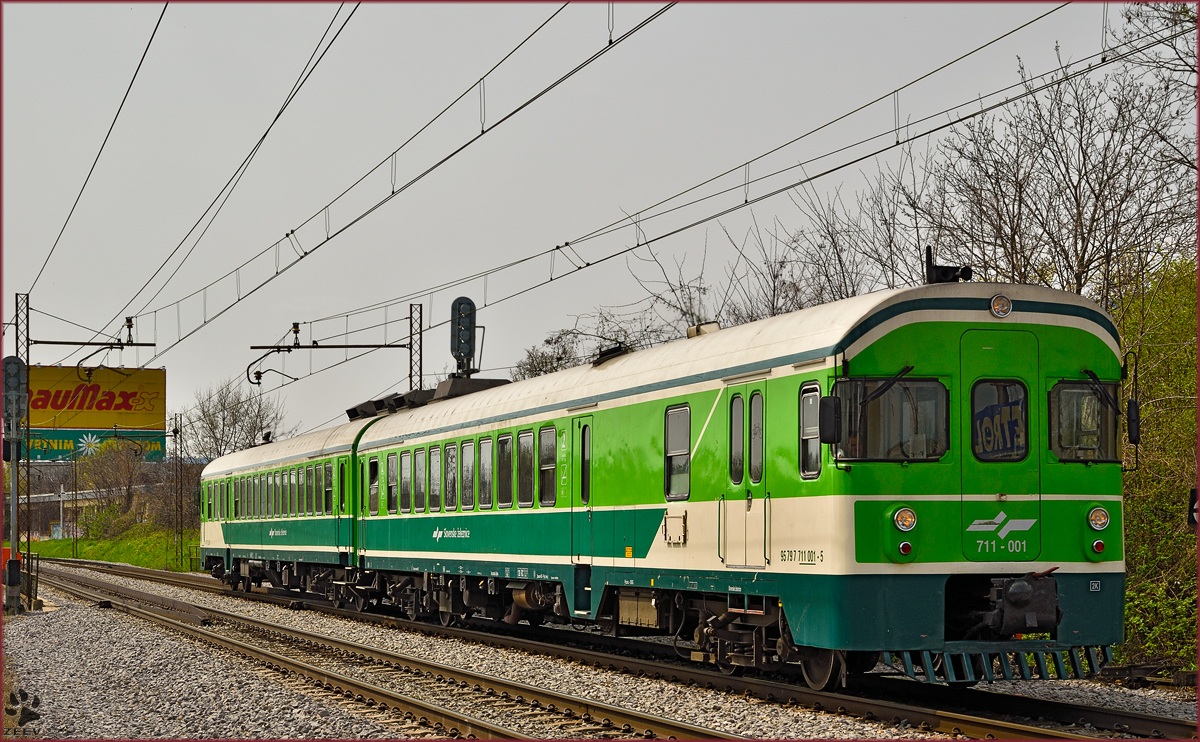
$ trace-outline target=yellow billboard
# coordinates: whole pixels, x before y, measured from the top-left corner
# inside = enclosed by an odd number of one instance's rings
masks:
[[[105,367],[87,368],[33,365],[29,367],[30,428],[112,429],[125,430],[165,430],[166,404],[166,369],[117,369]]]

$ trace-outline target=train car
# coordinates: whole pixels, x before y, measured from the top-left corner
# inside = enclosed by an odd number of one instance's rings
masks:
[[[884,660],[916,678],[940,682],[1090,675],[1106,662],[1123,631],[1122,455],[1121,414],[1122,367],[1116,326],[1095,304],[1076,295],[1033,286],[944,283],[877,292],[730,328],[694,327],[687,338],[638,352],[601,352],[595,362],[513,384],[454,377],[437,388],[360,406],[345,425],[223,456],[205,468],[202,549],[207,569],[244,589],[260,583],[312,592],[364,611],[385,602],[414,617],[456,622],[473,615],[508,621],[593,623],[612,635],[659,634],[696,641],[692,656],[729,672],[798,663],[811,687],[830,688]]]

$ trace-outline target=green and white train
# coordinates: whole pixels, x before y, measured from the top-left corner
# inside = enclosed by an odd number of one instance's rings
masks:
[[[244,590],[261,583],[315,593],[364,611],[385,602],[417,617],[456,621],[474,615],[509,621],[594,623],[613,635],[659,634],[696,640],[693,657],[730,671],[800,663],[810,686],[828,688],[884,659],[916,678],[952,682],[1091,674],[1107,661],[1123,630],[1121,363],[1118,334],[1110,317],[1080,296],[1033,286],[943,283],[873,293],[731,328],[694,327],[687,338],[635,353],[601,353],[594,363],[515,383],[454,377],[437,388],[360,405],[346,424],[220,457],[203,470],[202,550],[207,570]]]

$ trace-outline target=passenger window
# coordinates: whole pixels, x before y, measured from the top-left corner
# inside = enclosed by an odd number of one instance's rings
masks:
[[[971,424],[972,450],[977,459],[988,462],[1024,460],[1028,452],[1028,409],[1026,387],[1018,380],[987,380],[978,382],[972,389],[972,411]]]
[[[344,462],[339,462],[339,474],[338,478],[339,498],[339,512],[345,515],[346,509],[346,467]]]
[[[533,503],[534,475],[534,444],[532,431],[521,431],[518,435],[517,469],[518,507],[531,507]]]
[[[397,457],[395,452],[387,455],[387,512],[393,514],[397,512]]]
[[[808,386],[802,390],[800,401],[800,465],[802,478],[815,478],[819,476],[821,465],[821,447],[819,439],[819,407],[820,391],[819,387]]]
[[[749,473],[751,482],[756,484],[761,482],[763,474],[764,436],[764,419],[763,398],[761,393],[756,392],[751,395],[750,404],[750,430]]]
[[[485,438],[480,440],[479,469],[479,509],[490,509],[492,505],[493,481],[493,469],[492,450],[493,444],[491,438]]]
[[[283,492],[281,482],[281,473],[277,471],[273,473],[273,489],[276,505],[276,513],[280,515],[287,515],[286,508],[286,498]]]
[[[732,484],[741,484],[744,474],[744,402],[741,395],[736,395],[731,399],[730,410],[730,462],[729,467]]]
[[[313,468],[310,466],[305,469],[303,473],[305,480],[305,488],[307,503],[307,515],[315,515],[314,481],[314,477]]]
[[[332,463],[326,463],[324,466],[324,489],[325,511],[328,514],[333,514],[333,472]]]
[[[241,496],[240,478],[233,481],[233,501],[234,509],[233,516],[234,520],[240,520],[242,511],[240,498]]]
[[[323,506],[324,479],[323,474],[323,468],[319,463],[314,467],[315,477],[315,511],[317,515],[321,515],[325,514]]]
[[[581,500],[583,505],[587,505],[590,500],[590,463],[591,459],[590,444],[590,426],[583,425],[580,438],[581,444],[581,479],[580,484]]]
[[[369,486],[369,499],[368,506],[370,515],[377,515],[379,510],[379,467],[377,457],[370,457],[368,466]]]
[[[507,434],[500,437],[497,442],[496,482],[498,506],[502,508],[511,508],[513,501],[513,463],[512,440],[511,434]]]
[[[429,512],[440,512],[442,508],[441,496],[442,492],[441,483],[441,448],[436,446],[429,449],[429,485],[428,508]]]
[[[690,484],[690,410],[686,405],[667,409],[666,414],[666,427],[665,444],[666,498],[673,500],[688,499]]]
[[[260,475],[259,479],[262,496],[264,503],[264,518],[274,518],[274,504],[271,497],[271,482],[270,475]]]
[[[539,506],[544,507],[553,507],[556,500],[556,466],[557,440],[556,427],[548,426],[539,430],[538,455],[539,460],[538,487]]]
[[[412,508],[412,469],[411,452],[406,451],[401,453],[400,458],[400,510],[404,513],[409,513]]]
[[[460,481],[462,510],[467,511],[474,509],[475,472],[474,449],[474,441],[464,441],[461,445],[461,477]]]
[[[426,498],[426,458],[424,449],[418,449],[414,455],[414,479],[415,483],[414,492],[414,512],[425,512]]]
[[[446,444],[445,451],[444,485],[445,489],[444,506],[445,511],[450,512],[457,510],[457,448],[455,444]]]

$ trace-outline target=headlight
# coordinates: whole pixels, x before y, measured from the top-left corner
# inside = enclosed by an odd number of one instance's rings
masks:
[[[895,526],[902,532],[907,532],[912,530],[915,526],[917,520],[915,512],[911,508],[903,507],[896,511],[893,518]]]
[[[991,299],[990,306],[991,313],[998,318],[1003,318],[1008,316],[1012,309],[1012,304],[1009,298],[1002,294],[998,294]]]
[[[1100,531],[1106,528],[1110,521],[1110,516],[1106,509],[1102,507],[1095,507],[1088,513],[1088,523],[1095,531]]]

